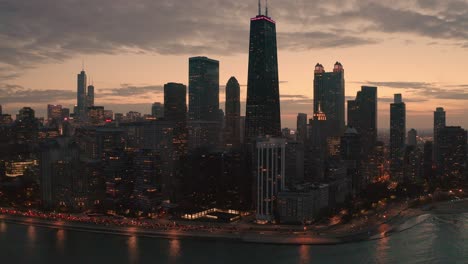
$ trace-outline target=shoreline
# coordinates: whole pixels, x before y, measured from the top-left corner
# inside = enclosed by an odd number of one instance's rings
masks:
[[[319,233],[317,230],[299,231],[287,233],[271,230],[249,230],[245,229],[228,231],[213,229],[209,231],[203,230],[203,231],[168,229],[155,229],[135,227],[126,227],[114,225],[108,225],[69,221],[57,221],[57,220],[15,215],[0,214],[0,221],[13,224],[28,225],[54,229],[61,229],[74,231],[126,236],[136,236],[152,238],[177,239],[189,239],[220,240],[245,243],[251,243],[285,245],[332,245],[361,242],[365,241],[381,239],[394,234],[399,233],[412,228],[420,224],[429,219],[431,213],[435,213],[444,214],[449,213],[454,214],[467,212],[468,204],[468,199],[465,200],[441,202],[432,204],[433,208],[427,211],[417,208],[407,208],[385,221],[356,232],[347,232],[334,234],[325,230]],[[406,222],[410,225],[405,226]]]

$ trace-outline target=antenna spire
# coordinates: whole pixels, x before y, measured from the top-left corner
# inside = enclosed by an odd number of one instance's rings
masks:
[[[84,71],[84,58],[82,58],[82,71]]]
[[[261,0],[258,0],[258,14],[260,17],[261,13]]]
[[[265,16],[269,17],[268,16],[268,0],[266,0],[266,3]]]

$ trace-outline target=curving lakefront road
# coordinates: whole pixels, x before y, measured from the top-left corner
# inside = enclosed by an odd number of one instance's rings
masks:
[[[175,239],[184,239],[228,240],[240,242],[271,244],[314,245],[330,245],[354,242],[384,238],[392,234],[404,231],[432,218],[430,212],[440,214],[459,214],[468,212],[468,200],[461,200],[435,204],[431,211],[425,211],[417,209],[403,210],[388,220],[358,231],[344,228],[339,231],[333,230],[324,230],[312,229],[304,231],[285,230],[283,226],[281,230],[274,230],[263,227],[252,228],[252,224],[242,228],[229,224],[213,226],[187,225],[160,225],[156,227],[120,226],[110,223],[99,223],[57,220],[13,214],[5,214],[6,210],[0,216],[0,221],[13,224],[28,225],[58,229],[108,234]]]

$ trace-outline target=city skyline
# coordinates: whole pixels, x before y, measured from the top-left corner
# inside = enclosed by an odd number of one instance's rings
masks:
[[[313,101],[313,66],[318,62],[330,70],[335,61],[341,61],[346,69],[346,100],[351,100],[362,85],[379,86],[379,128],[389,128],[388,106],[394,93],[404,93],[408,107],[408,125],[420,129],[429,129],[432,125],[432,110],[442,105],[447,111],[447,123],[468,126],[463,114],[468,110],[464,103],[467,98],[466,88],[468,80],[463,73],[463,62],[468,53],[462,42],[465,31],[461,26],[442,32],[449,22],[432,15],[436,11],[452,18],[456,22],[461,22],[461,8],[455,9],[456,1],[431,6],[420,1],[398,2],[392,7],[370,1],[369,7],[345,5],[337,10],[334,2],[313,5],[300,1],[290,5],[274,1],[270,13],[278,22],[278,47],[282,117],[282,127],[294,128],[297,112],[303,112],[312,117]],[[142,6],[153,10],[162,10],[175,15],[177,23],[187,19],[196,21],[191,24],[177,24],[182,33],[173,33],[176,41],[183,43],[194,38],[187,29],[199,25],[198,31],[204,37],[197,48],[190,45],[173,45],[171,50],[158,38],[146,39],[144,45],[136,43],[142,39],[133,32],[135,50],[131,50],[128,43],[112,39],[113,46],[94,50],[95,42],[79,41],[66,38],[69,48],[57,39],[50,40],[61,44],[54,55],[46,45],[35,53],[20,44],[10,49],[10,54],[0,53],[1,67],[0,86],[3,91],[0,101],[5,112],[13,113],[26,104],[32,106],[40,116],[45,116],[47,103],[57,103],[69,108],[75,104],[75,77],[83,58],[87,75],[91,76],[96,87],[96,103],[117,112],[138,111],[150,114],[152,102],[162,101],[162,88],[164,83],[175,81],[188,85],[188,72],[187,57],[206,56],[220,61],[220,83],[225,84],[230,76],[236,76],[241,86],[242,116],[245,112],[248,53],[248,25],[245,19],[252,16],[257,2],[241,3],[220,2],[217,6],[221,11],[204,20],[202,7],[211,1],[202,1],[194,12],[185,13],[188,9],[177,2],[159,9],[161,2],[150,5],[143,1]],[[370,29],[356,37],[357,31],[346,28],[358,24],[360,15],[371,14],[371,10],[395,12],[405,20],[413,19],[417,23],[414,29],[373,16],[362,18],[364,24],[374,24],[377,29]],[[324,19],[333,12],[344,21],[354,22],[338,31],[337,23]],[[7,43],[21,43],[25,40],[6,32],[0,32],[7,37]],[[116,18],[123,15],[117,12],[121,4],[116,2],[116,7],[105,14]],[[99,19],[95,21],[95,30],[105,30],[106,25]],[[33,5],[21,8],[14,18],[22,17]],[[156,23],[143,13],[137,21]],[[222,32],[221,44],[227,41],[226,45],[220,45],[213,41]],[[42,22],[47,24],[61,18],[51,14],[50,20]],[[329,32],[321,32],[315,25],[324,25]],[[91,14],[79,13],[77,22]],[[215,21],[222,21],[223,31],[219,31]],[[41,34],[48,32],[38,32],[39,36],[29,36],[39,42]],[[224,86],[220,86],[220,98],[224,98]],[[20,55],[15,60],[10,55],[16,53]],[[14,8],[16,3],[8,3],[7,7]],[[131,8],[128,12],[132,14],[139,10]],[[220,99],[220,104],[224,109],[224,100]],[[156,26],[155,32],[163,30]],[[441,65],[448,70],[441,71]],[[63,33],[56,31],[57,37]],[[91,37],[97,32],[89,32]],[[311,11],[309,17],[305,11]],[[31,60],[22,60],[31,56]],[[432,56],[422,56],[428,53]]]
[[[464,34],[468,7],[459,0],[448,0],[452,5],[439,4],[432,0],[398,0],[390,5],[373,0],[330,1],[317,3],[301,0],[269,6],[269,0],[250,0],[257,4],[204,0],[193,3],[180,0],[103,0],[88,10],[95,20],[80,20],[89,0],[69,0],[65,6],[44,0],[50,9],[63,8],[49,16],[33,17],[42,10],[37,5],[30,22],[0,26],[0,39],[19,41],[7,43],[0,41],[0,243],[10,254],[1,258],[7,262],[37,263],[83,261],[89,256],[97,263],[110,261],[105,249],[111,247],[121,263],[161,262],[178,263],[308,263],[312,260],[325,263],[400,262],[462,262],[468,209],[468,175],[467,86],[461,63],[451,71],[430,62],[439,59],[437,53],[404,54],[412,47],[425,52],[420,38],[409,33],[452,41],[468,39]],[[11,13],[8,22],[35,4],[0,3],[0,12]],[[453,42],[451,56],[442,58],[460,63],[468,43]],[[54,20],[73,36],[42,28],[48,20]],[[71,91],[54,87],[68,77],[75,82]],[[296,246],[296,251],[281,256],[285,245]],[[26,88],[20,82],[48,87],[42,90]],[[81,68],[77,71],[73,61],[84,56]],[[250,34],[243,35],[246,20],[250,22]],[[215,255],[202,251],[212,248],[215,244]],[[245,248],[235,254],[235,247],[244,244]],[[151,248],[143,248],[144,241],[151,241]],[[158,10],[150,17],[144,16],[150,10]],[[395,43],[407,39],[404,48]],[[436,50],[443,44],[427,44]],[[450,75],[450,84],[440,80]],[[76,233],[88,233],[83,240]],[[161,239],[169,239],[166,249]],[[323,262],[317,252],[325,253]],[[15,31],[2,35],[10,27]],[[75,13],[68,13],[80,3]],[[189,240],[199,243],[190,247]]]

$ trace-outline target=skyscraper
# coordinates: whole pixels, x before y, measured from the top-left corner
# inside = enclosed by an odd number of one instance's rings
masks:
[[[86,74],[84,70],[82,70],[80,74],[77,75],[77,113],[74,115],[80,119],[84,119],[85,118],[87,101],[86,91],[87,83],[87,79]]]
[[[433,178],[434,174],[433,165],[433,142],[431,141],[426,141],[424,145],[423,162],[423,176],[426,181],[430,182],[434,180]]]
[[[165,119],[173,123],[173,144],[176,157],[186,153],[187,148],[187,112],[186,97],[187,89],[185,85],[176,83],[169,83],[164,85],[164,105]]]
[[[355,100],[348,100],[348,126],[355,128],[360,135],[360,139],[362,143],[364,154],[365,155],[369,154],[372,150],[376,143],[377,139],[377,87],[362,86],[360,91],[358,91],[357,95]]]
[[[259,136],[271,135],[272,136],[281,136],[280,104],[278,70],[276,30],[276,22],[269,17],[267,8],[265,15],[261,14],[260,3],[259,5],[259,13],[256,17],[251,18],[250,27],[250,36],[249,55],[248,78],[245,130],[245,140],[250,141],[254,140]]]
[[[403,163],[405,147],[406,139],[406,108],[405,104],[402,100],[401,94],[395,94],[394,99],[394,103],[391,104],[390,111],[390,164],[391,176],[396,180],[402,180],[403,174]]]
[[[158,118],[163,118],[164,116],[164,105],[158,102],[156,102],[152,104],[152,107],[151,112],[153,117]]]
[[[438,136],[437,140],[439,145],[439,159],[437,167],[438,174],[446,184],[449,181],[457,184],[457,186],[466,181],[463,179],[464,171],[466,168],[465,164],[467,160],[467,131],[458,126],[446,126],[438,131]]]
[[[344,108],[345,102],[345,90],[344,69],[341,63],[336,62],[334,66],[333,72],[325,72],[323,65],[319,64],[315,65],[314,78],[314,113],[318,112],[320,104],[321,109],[326,115],[330,128],[331,136],[341,136],[345,128],[345,112]]]
[[[257,164],[257,203],[256,220],[262,222],[271,222],[275,219],[276,202],[278,193],[285,189],[285,171],[286,167],[285,163],[286,159],[285,152],[286,154],[286,139],[271,138],[257,142],[257,153],[256,157],[258,161]]]
[[[87,107],[93,107],[95,103],[94,100],[95,96],[94,91],[95,88],[94,85],[89,85],[87,88]]]
[[[165,117],[168,121],[179,122],[185,122],[186,120],[187,109],[186,102],[186,86],[182,84],[174,83],[168,83],[164,85],[164,107]]]
[[[297,117],[297,126],[296,137],[297,141],[305,143],[307,139],[307,114],[303,113],[299,113]]]
[[[189,59],[189,118],[192,120],[218,121],[219,111],[219,61],[210,59],[206,57],[193,57]]]
[[[63,119],[62,116],[62,105],[54,105],[48,104],[47,109],[47,117],[48,121],[57,120],[55,121],[60,121]]]
[[[437,142],[439,130],[443,129],[446,125],[446,113],[442,107],[438,107],[434,113],[434,127],[433,138],[434,142],[433,147],[433,158],[437,166],[438,166],[440,162],[438,141]]]
[[[235,77],[231,77],[228,82],[226,86],[226,102],[225,109],[226,113],[225,132],[225,144],[234,146],[240,144],[240,85]]]
[[[411,146],[416,146],[417,144],[417,131],[414,129],[410,129],[412,130],[408,131],[408,145]]]

